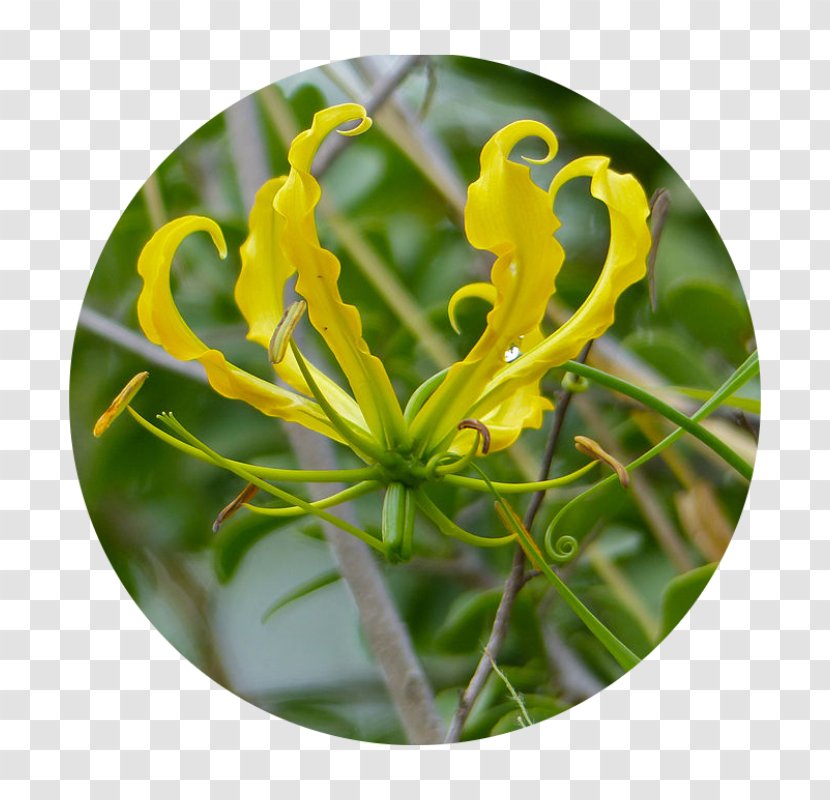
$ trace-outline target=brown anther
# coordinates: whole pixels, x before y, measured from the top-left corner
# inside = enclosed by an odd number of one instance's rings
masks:
[[[574,439],[576,449],[581,453],[595,460],[604,462],[616,472],[621,485],[626,489],[629,485],[630,480],[629,474],[623,464],[603,449],[596,441],[585,436],[577,435]]]
[[[258,488],[255,484],[249,483],[231,503],[221,510],[213,524],[212,529],[214,533],[218,532],[222,524],[230,517],[238,511],[241,506],[251,500],[257,492]]]
[[[141,388],[146,380],[150,376],[148,372],[144,371],[137,374],[130,380],[114,399],[106,410],[98,419],[93,429],[93,434],[96,438],[101,436],[130,403]]]
[[[461,421],[457,426],[459,430],[470,429],[478,431],[481,435],[482,442],[481,449],[482,454],[485,455],[489,452],[491,442],[491,438],[489,430],[485,424],[478,420],[469,418]]]

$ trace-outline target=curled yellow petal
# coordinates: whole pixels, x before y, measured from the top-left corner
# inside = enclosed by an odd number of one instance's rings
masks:
[[[549,369],[575,357],[586,343],[602,335],[614,321],[616,303],[622,292],[646,275],[646,261],[652,240],[646,223],[649,213],[648,201],[640,183],[631,174],[621,174],[609,169],[609,158],[601,156],[590,156],[577,159],[566,166],[555,176],[550,188],[552,200],[563,185],[574,178],[585,176],[591,177],[591,194],[607,206],[610,225],[610,239],[606,258],[598,279],[590,294],[565,324],[515,361],[504,366],[490,382],[480,401],[474,407],[475,413],[481,415],[522,386],[539,378]]]
[[[321,246],[316,230],[315,209],[321,197],[321,188],[311,172],[314,156],[325,137],[348,122],[357,120],[359,124],[352,129],[338,132],[354,136],[368,129],[371,122],[362,106],[348,103],[325,109],[315,114],[311,127],[297,136],[290,147],[288,159],[292,169],[283,187],[278,191],[274,203],[275,210],[285,221],[282,244],[288,262],[297,272],[296,291],[307,301],[310,321],[323,338],[343,371],[370,431],[381,441],[391,445],[405,436],[403,416],[388,376],[380,360],[372,355],[362,335],[362,326],[358,309],[342,300],[338,286],[341,265],[335,255]]]
[[[495,452],[511,446],[519,436],[524,428],[537,428],[541,426],[544,412],[553,409],[553,403],[540,393],[540,382],[538,379],[520,387],[512,394],[483,416],[481,421],[486,424],[491,435],[490,449]],[[467,285],[456,291],[449,301],[448,311],[451,323],[458,332],[455,310],[463,300],[473,297],[484,300],[492,306],[496,301],[496,287],[489,283],[475,283]],[[517,345],[503,355],[505,359],[521,357],[522,349],[530,349],[543,340],[542,329],[538,327],[520,339],[521,347]],[[461,433],[455,436],[449,450],[457,453],[464,452],[470,448],[470,435]]]
[[[505,449],[512,445],[526,428],[537,429],[541,427],[545,412],[553,410],[554,406],[550,399],[540,394],[538,381],[522,387],[491,411],[483,416],[482,420],[488,427],[491,433],[491,448],[493,452]]]
[[[508,396],[504,397],[497,405],[484,413],[481,418],[491,432],[491,451],[496,452],[510,447],[526,428],[538,429],[542,425],[544,412],[553,410],[554,406],[551,400],[541,394],[540,378],[518,387]],[[522,349],[532,348],[544,338],[540,327],[525,336],[521,343],[523,348],[515,348],[517,358],[521,358]],[[450,449],[454,452],[461,452],[468,445],[464,434],[458,434],[453,440]]]
[[[286,177],[282,176],[267,181],[257,192],[248,220],[248,235],[240,249],[241,268],[234,292],[236,302],[249,327],[248,339],[267,349],[272,334],[282,316],[284,308],[284,292],[287,281],[294,272],[282,253],[280,243],[284,222],[273,209],[274,196],[285,183]]]
[[[180,360],[191,360],[206,347],[182,318],[173,298],[170,282],[170,271],[174,254],[181,242],[193,232],[203,231],[209,234],[221,258],[227,257],[227,247],[219,226],[209,218],[197,216],[185,216],[168,223],[158,230],[144,247],[138,261],[138,271],[144,282],[137,306],[139,322],[146,335],[153,343],[161,345],[169,354]]]
[[[481,421],[487,428],[490,434],[490,443],[489,452],[497,452],[508,448],[513,445],[525,428],[538,429],[542,425],[545,412],[553,410],[554,406],[550,400],[539,393],[538,384],[524,387],[491,411],[483,416]],[[473,445],[471,432],[462,430],[453,439],[448,451],[455,453],[464,453]]]
[[[475,298],[485,300],[492,307],[495,303],[497,299],[497,292],[496,288],[493,284],[484,282],[478,282],[465,285],[456,291],[452,296],[448,304],[448,315],[451,326],[456,333],[460,334],[456,313],[457,306],[465,300],[471,298]]]
[[[282,250],[281,242],[284,234],[285,220],[274,210],[274,198],[287,180],[286,175],[268,180],[257,192],[248,220],[248,235],[240,249],[241,268],[234,292],[236,303],[249,326],[248,339],[268,349],[271,338],[283,315],[286,284],[295,272]],[[339,414],[365,430],[365,422],[355,400],[324,373],[309,363],[309,368],[316,381]],[[276,374],[292,388],[310,398],[311,393],[300,371],[292,351],[288,349],[274,367]]]
[[[564,257],[563,251],[553,235],[559,225],[552,209],[549,194],[533,182],[529,168],[510,159],[511,152],[520,141],[537,136],[547,144],[548,152],[544,159],[524,159],[542,164],[555,156],[558,144],[554,134],[542,123],[524,120],[512,123],[495,134],[481,151],[481,176],[469,187],[465,218],[466,232],[471,245],[497,255],[490,277],[495,297],[484,332],[466,358],[451,368],[446,379],[420,412],[413,425],[414,435],[426,449],[442,440],[469,411],[493,376],[504,366],[504,353],[538,327],[542,319]],[[462,289],[461,298],[472,295],[474,290]]]
[[[137,374],[129,381],[114,399],[109,406],[96,422],[93,431],[93,435],[97,438],[101,436],[112,424],[117,417],[122,413],[134,398],[149,376],[148,372],[144,371]]]
[[[157,231],[143,249],[138,261],[138,271],[144,282],[138,302],[139,323],[148,339],[164,348],[171,356],[184,361],[197,360],[204,366],[209,383],[218,393],[228,398],[243,400],[267,415],[296,422],[340,441],[316,402],[292,393],[246,372],[226,360],[222,353],[205,345],[186,323],[175,304],[170,283],[170,271],[173,257],[181,242],[191,233],[203,231],[210,235],[221,257],[225,257],[227,251],[220,227],[207,217],[188,216],[171,221]]]

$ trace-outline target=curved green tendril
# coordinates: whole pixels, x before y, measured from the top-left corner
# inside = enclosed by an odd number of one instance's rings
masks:
[[[474,442],[472,446],[468,452],[445,464],[438,463],[434,469],[435,475],[443,477],[449,475],[459,472],[465,469],[473,460],[477,456],[482,437],[480,432],[476,430]]]
[[[758,356],[756,351],[741,364],[730,377],[689,419],[697,423],[709,416],[745,384],[759,372]],[[590,487],[564,505],[556,514],[546,530],[544,540],[546,549],[549,553],[554,550],[553,537],[562,518],[570,510],[588,500],[604,488],[618,480],[618,476],[614,473]],[[658,455],[684,435],[688,429],[678,428],[650,449],[626,466],[627,471],[631,472]]]
[[[407,424],[411,423],[418,412],[444,379],[449,369],[445,368],[432,376],[422,383],[412,394],[403,412],[404,420]]]
[[[290,345],[301,373],[310,391],[324,413],[335,429],[352,448],[367,455],[376,460],[381,460],[384,452],[379,443],[360,431],[353,425],[343,418],[331,405],[317,384],[312,375],[299,348],[292,338]]]
[[[548,555],[552,560],[559,564],[564,564],[569,562],[577,555],[579,548],[579,542],[575,537],[566,534],[559,537],[553,545],[549,546],[547,540],[545,542],[545,548]]]
[[[465,543],[481,547],[497,547],[507,545],[515,540],[515,536],[511,535],[499,537],[484,537],[465,530],[448,518],[434,503],[422,488],[414,489],[416,502],[421,511],[434,523],[442,533]]]
[[[590,366],[574,361],[568,361],[564,366],[568,371],[632,398],[647,406],[684,429],[715,452],[748,481],[752,478],[753,467],[714,434],[699,424],[695,416],[689,417],[645,390],[629,382]]]
[[[538,481],[517,483],[494,481],[489,482],[502,494],[515,494],[542,491],[567,485],[579,479],[600,462],[592,461],[572,473],[543,481]],[[486,481],[480,479],[453,474],[443,475],[442,479],[451,484],[486,493],[491,491]]]
[[[192,435],[170,412],[158,415],[158,419],[165,424],[178,435],[209,456],[215,464],[235,474],[264,491],[291,505],[297,506],[342,530],[355,536],[365,543],[381,552],[385,553],[384,545],[379,539],[349,523],[323,510],[314,507],[311,503],[274,486],[258,477],[245,468],[235,466]]]
[[[339,505],[349,500],[363,496],[379,488],[382,484],[377,481],[364,481],[353,486],[319,500],[309,502],[312,507],[319,509],[323,509]],[[273,507],[265,507],[244,502],[243,507],[252,512],[259,515],[283,518],[300,516],[310,513],[304,508],[299,506]]]
[[[500,515],[506,525],[513,530],[530,563],[542,572],[559,595],[595,637],[606,649],[623,669],[629,670],[640,662],[640,658],[607,628],[582,602],[546,562],[541,551],[533,538],[511,506],[501,496],[487,476],[478,466],[473,466],[488,484],[495,499],[498,510],[505,512]]]
[[[290,482],[316,482],[320,483],[333,482],[348,482],[371,480],[379,477],[379,472],[376,467],[369,466],[351,469],[333,470],[300,470],[265,467],[228,459],[227,463],[235,467],[242,468],[263,479]],[[216,463],[213,459],[201,450],[176,438],[154,425],[128,405],[127,409],[134,420],[154,436],[183,453],[207,463]]]

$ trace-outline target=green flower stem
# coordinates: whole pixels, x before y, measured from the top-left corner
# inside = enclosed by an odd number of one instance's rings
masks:
[[[433,456],[433,460],[437,458],[439,462],[435,469],[435,475],[443,477],[452,474],[463,471],[478,455],[482,437],[480,432],[476,431],[474,442],[468,452],[454,460],[447,461],[447,463],[443,463],[444,459],[453,458],[452,454],[448,454]],[[429,471],[430,462],[428,462],[427,469]]]
[[[384,451],[380,444],[373,439],[358,430],[335,411],[317,384],[312,375],[299,348],[292,339],[290,344],[299,368],[308,387],[320,407],[335,429],[352,448],[369,456],[376,461],[383,459]]]
[[[272,468],[226,459],[227,463],[235,467],[245,469],[257,477],[267,480],[274,480],[287,482],[324,483],[350,482],[371,480],[379,477],[379,471],[374,467],[366,467],[337,470],[307,470]],[[213,459],[201,450],[186,443],[157,427],[128,405],[127,409],[135,421],[163,442],[190,456],[207,463],[216,463]]]
[[[759,368],[757,350],[747,358],[736,370],[733,374],[690,418],[693,422],[699,422],[713,413],[718,407],[724,403],[747,382],[758,374]],[[555,516],[545,532],[545,547],[549,551],[554,550],[553,536],[560,521],[569,509],[584,502],[618,479],[615,473],[595,484],[563,506]],[[626,466],[627,471],[631,472],[658,455],[677,441],[688,429],[678,428],[653,447]]]
[[[757,351],[749,356],[736,370],[733,374],[689,419],[696,423],[702,421],[710,415],[744,385],[759,373],[759,364]],[[652,448],[629,464],[626,468],[631,471],[660,453],[680,438],[689,429],[678,428]],[[749,467],[749,477],[751,478],[753,468]],[[617,476],[611,476],[612,480]]]
[[[415,501],[421,510],[436,526],[442,533],[463,542],[479,547],[496,547],[506,545],[515,540],[515,536],[511,535],[499,537],[484,537],[469,532],[458,526],[441,511],[428,496],[423,488],[415,489]]]
[[[689,417],[645,390],[629,382],[590,366],[574,361],[569,361],[563,366],[569,371],[634,399],[665,417],[690,433],[713,450],[748,481],[752,478],[753,467],[716,436],[699,424],[695,416]]]
[[[438,387],[445,377],[450,368],[445,368],[432,376],[422,383],[412,394],[404,410],[404,419],[407,424],[411,423],[412,421],[428,399]]]
[[[760,415],[761,409],[759,399],[740,396],[734,396],[726,400],[723,404],[741,411],[756,415]],[[688,397],[702,402],[708,400],[712,395],[711,391],[694,387],[680,386],[670,386],[665,388],[670,391],[685,395]]]
[[[573,472],[563,476],[543,481],[526,482],[518,483],[494,481],[486,482],[480,479],[452,474],[445,475],[442,479],[450,484],[482,492],[491,492],[490,485],[494,486],[500,493],[511,494],[524,493],[542,491],[570,484],[583,476],[600,462],[592,461]]]
[[[490,487],[497,504],[504,513],[500,516],[513,532],[532,565],[542,572],[557,592],[576,615],[614,658],[622,668],[628,671],[640,662],[640,658],[623,643],[591,612],[546,562],[541,551],[512,508],[501,496],[484,472],[477,468],[484,480]]]
[[[335,506],[347,501],[363,496],[379,488],[382,484],[377,481],[370,480],[361,482],[341,491],[319,500],[310,502],[311,506],[318,509],[323,509]],[[301,516],[308,513],[305,508],[299,506],[275,507],[267,507],[259,506],[244,502],[243,507],[258,515],[283,518]]]
[[[327,512],[316,507],[311,503],[274,486],[258,477],[243,467],[236,466],[208,447],[187,431],[171,413],[159,415],[159,419],[166,424],[177,434],[210,457],[212,461],[221,467],[235,474],[264,491],[291,505],[297,506],[342,530],[353,535],[368,545],[385,554],[384,545],[380,540],[355,526]]]

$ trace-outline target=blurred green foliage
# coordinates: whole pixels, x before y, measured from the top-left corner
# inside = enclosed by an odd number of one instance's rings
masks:
[[[193,662],[251,702],[298,723],[343,736],[394,743],[404,736],[364,641],[349,594],[340,581],[297,600],[263,623],[262,614],[276,599],[335,566],[314,519],[278,521],[239,513],[216,537],[210,527],[217,512],[243,488],[235,478],[166,447],[124,417],[101,441],[91,438],[93,422],[129,377],[147,367],[152,374],[135,405],[148,415],[169,409],[204,441],[231,458],[279,466],[297,466],[280,422],[217,395],[199,381],[151,364],[118,343],[81,326],[74,345],[70,393],[73,442],[81,484],[96,531],[122,582],[158,628]],[[551,126],[561,141],[556,164],[533,169],[541,185],[572,157],[597,153],[611,155],[613,168],[637,174],[648,193],[666,186],[674,199],[657,263],[657,311],[650,311],[645,281],[625,293],[608,339],[658,383],[713,391],[752,350],[752,325],[736,272],[708,216],[673,169],[628,127],[588,100],[534,75],[487,62],[450,57],[432,59],[436,94],[420,127],[445,150],[464,186],[476,178],[478,151],[495,130],[516,119],[536,118]],[[677,581],[683,569],[660,542],[666,527],[681,543],[688,568],[708,564],[725,546],[722,530],[710,531],[712,518],[733,531],[748,488],[730,469],[684,439],[670,451],[680,464],[661,458],[643,468],[640,493],[613,489],[567,518],[567,531],[583,541],[582,555],[562,572],[574,592],[630,647],[643,656],[658,642],[621,596],[621,585],[634,589],[646,613],[670,628],[680,620],[712,573],[711,566]],[[463,334],[455,336],[446,317],[446,301],[459,285],[485,277],[489,258],[468,246],[452,206],[380,126],[354,141],[322,180],[326,196],[393,272],[449,347],[462,356],[477,339],[487,308],[471,301],[459,311]],[[192,212],[216,218],[228,239],[230,256],[222,263],[204,236],[184,243],[174,267],[176,300],[193,329],[242,367],[267,378],[269,370],[264,354],[250,342],[232,296],[249,203],[238,177],[240,155],[220,114],[183,143],[154,174],[167,219]],[[448,719],[480,656],[513,555],[507,550],[464,552],[419,519],[414,562],[383,569]],[[550,630],[589,679],[604,686],[621,671],[569,610],[535,578],[521,594],[498,663],[537,722],[581,700],[556,654]],[[405,398],[437,366],[320,219],[321,238],[342,258],[342,295],[361,309],[366,338]],[[153,230],[144,192],[129,205],[102,251],[84,305],[136,332],[137,256]],[[567,258],[556,297],[563,308],[574,308],[589,293],[604,259],[608,228],[605,208],[588,195],[586,181],[574,181],[556,201]],[[616,454],[638,455],[652,443],[640,413],[599,387],[592,387],[572,405],[552,473],[570,472],[584,461],[568,444],[577,433],[590,435]],[[347,63],[303,73],[267,90],[287,100],[301,129],[321,107],[347,100],[344,80],[368,97],[364,64]],[[469,739],[518,728],[519,713],[503,682],[492,676],[464,731]],[[468,529],[491,535],[499,531],[490,500],[444,484],[434,494],[437,503]],[[260,94],[249,97],[272,173],[286,172],[286,149]],[[399,89],[396,101],[416,114],[427,89],[427,74],[416,71]],[[369,531],[380,525],[380,494],[354,502],[359,521]],[[510,455],[495,455],[484,462],[492,479],[522,478]],[[753,444],[733,412],[723,412],[719,423],[746,449]],[[544,525],[578,488],[550,492],[539,521]],[[609,583],[583,554],[598,546],[619,580]],[[521,447],[538,464],[546,430],[525,433]],[[713,503],[699,515],[685,498],[702,485]],[[554,394],[562,373],[553,371],[543,385]],[[373,69],[388,70],[389,59],[371,59]],[[657,418],[651,427],[663,435],[670,429]],[[757,398],[757,383],[743,392]]]

